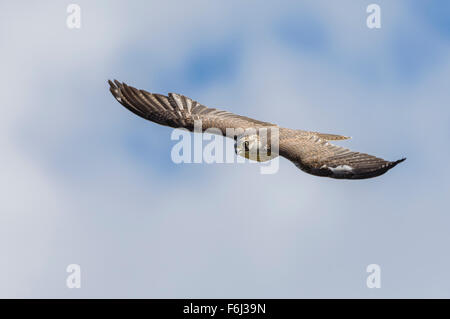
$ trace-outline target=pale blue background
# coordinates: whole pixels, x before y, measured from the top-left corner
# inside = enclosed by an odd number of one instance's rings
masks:
[[[154,298],[215,297],[288,298],[311,297],[450,297],[449,134],[450,104],[450,1],[198,1],[77,1],[82,10],[82,29],[73,31],[66,27],[68,1],[17,1],[0,3],[1,60],[0,179],[0,297],[145,297]],[[149,123],[121,107],[109,93],[106,79],[114,78],[153,92],[186,94],[204,104],[289,127],[349,135],[354,139],[338,144],[392,160],[406,156],[409,160],[379,178],[361,181],[332,180],[307,175],[283,158],[276,175],[261,175],[257,164],[199,164],[177,165],[170,161],[171,129]],[[82,265],[82,289],[68,289],[65,284],[67,265],[73,263]],[[382,29],[373,30],[366,28],[366,6],[372,2],[381,5]],[[382,289],[366,288],[366,266],[372,263],[381,265]]]

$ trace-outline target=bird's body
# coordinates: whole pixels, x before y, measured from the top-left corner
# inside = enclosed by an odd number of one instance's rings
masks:
[[[206,107],[191,99],[182,95],[171,93],[166,96],[137,89],[117,81],[109,82],[111,92],[118,102],[137,115],[151,121],[159,124],[176,128],[185,128],[193,132],[198,122],[202,132],[215,128],[218,133],[236,140],[235,148],[236,154],[259,161],[267,161],[278,156],[284,157],[291,161],[300,169],[310,174],[341,179],[364,179],[381,175],[406,159],[391,162],[371,155],[355,152],[332,144],[328,141],[348,139],[344,136],[284,128],[268,122],[264,122],[238,115],[229,112]],[[276,132],[276,139],[272,132]],[[274,142],[278,147],[274,148]]]

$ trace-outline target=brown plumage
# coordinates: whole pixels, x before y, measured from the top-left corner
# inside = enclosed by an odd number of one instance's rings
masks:
[[[348,137],[338,135],[304,131],[278,127],[277,125],[256,120],[213,108],[208,108],[189,98],[179,94],[171,93],[167,96],[150,93],[144,90],[140,90],[116,81],[109,81],[111,94],[130,111],[143,118],[159,124],[176,128],[185,128],[193,132],[195,120],[201,120],[203,131],[209,128],[217,128],[226,136],[226,128],[241,129],[255,129],[275,127],[279,128],[279,154],[291,161],[302,170],[310,174],[342,179],[363,179],[378,176],[405,160],[405,158],[392,162],[370,155],[351,151],[341,147],[333,145],[327,141],[347,139]]]

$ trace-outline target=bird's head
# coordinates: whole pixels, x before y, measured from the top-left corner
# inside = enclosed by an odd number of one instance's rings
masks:
[[[257,134],[249,134],[245,135],[238,136],[234,145],[236,154],[243,157],[256,161],[262,162],[267,161],[277,156],[271,152],[270,146],[268,143],[264,143],[261,139]]]

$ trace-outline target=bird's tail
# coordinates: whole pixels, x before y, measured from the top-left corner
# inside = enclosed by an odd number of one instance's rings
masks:
[[[339,135],[331,134],[316,132],[309,132],[316,135],[320,138],[326,140],[344,140],[352,138],[350,137]]]

